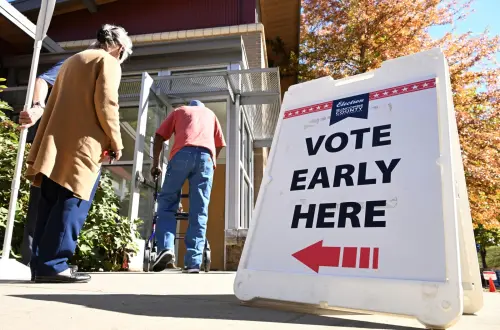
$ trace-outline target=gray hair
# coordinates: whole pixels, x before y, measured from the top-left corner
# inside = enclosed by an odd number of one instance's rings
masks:
[[[132,53],[132,42],[126,30],[122,27],[109,24],[106,24],[101,27],[97,33],[97,41],[92,44],[90,48],[104,49],[106,50],[112,47],[120,46],[124,47],[123,55],[120,59],[121,63],[127,59]]]

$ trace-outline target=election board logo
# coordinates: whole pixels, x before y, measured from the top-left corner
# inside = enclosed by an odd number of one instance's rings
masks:
[[[358,95],[344,98],[333,101],[333,104],[330,119],[330,126],[345,119],[350,117],[354,118],[367,119],[368,117],[368,109],[370,94],[368,93]]]

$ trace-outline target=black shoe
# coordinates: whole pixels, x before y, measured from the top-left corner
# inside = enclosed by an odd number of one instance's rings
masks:
[[[59,274],[51,276],[36,276],[35,279],[35,283],[85,283],[90,281],[91,277],[91,276],[85,273],[78,273],[74,272],[76,273],[72,273],[69,275],[63,275]]]
[[[155,261],[153,265],[153,271],[156,272],[160,272],[166,269],[168,264],[173,263],[174,263],[174,255],[172,251],[170,250],[163,250],[158,256]]]
[[[69,265],[70,272],[73,274],[73,273],[77,273],[78,269],[78,266],[74,265]],[[33,271],[31,274],[31,282],[35,282],[36,278],[35,274]]]

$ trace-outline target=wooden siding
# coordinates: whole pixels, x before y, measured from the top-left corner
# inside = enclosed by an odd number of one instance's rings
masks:
[[[122,25],[132,35],[183,30],[199,29],[255,23],[255,0],[171,0],[167,1],[147,0],[139,1],[117,1],[99,6],[97,13],[91,13],[87,10],[80,10],[58,15],[53,18],[47,35],[57,41],[65,41],[95,38],[95,34],[100,25],[107,23]]]

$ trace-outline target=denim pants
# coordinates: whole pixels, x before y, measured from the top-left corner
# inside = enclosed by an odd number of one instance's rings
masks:
[[[200,268],[202,260],[202,255],[206,237],[206,230],[208,218],[208,209],[213,179],[214,167],[211,155],[208,149],[200,147],[184,147],[175,154],[168,164],[166,175],[161,191],[158,197],[158,216],[156,232],[158,251],[169,250],[174,251],[177,222],[175,216],[180,200],[182,186],[187,178],[189,182],[189,210],[188,225],[184,240],[187,249],[184,260],[184,264],[187,268],[194,269]]]
[[[100,172],[99,172],[90,197],[89,201],[83,200],[75,197],[71,191],[61,186],[44,175],[41,186],[41,196],[39,201],[35,232],[33,237],[32,250],[33,251],[30,266],[32,273],[41,276],[52,276],[64,271],[69,268],[67,262],[73,255],[75,251],[78,237],[90,209],[100,178]]]
[[[30,190],[29,202],[28,207],[26,219],[22,244],[21,249],[21,262],[26,265],[29,265],[32,255],[32,243],[36,225],[36,221],[38,212],[38,206],[40,198],[41,191],[40,187],[38,187],[31,185]]]

